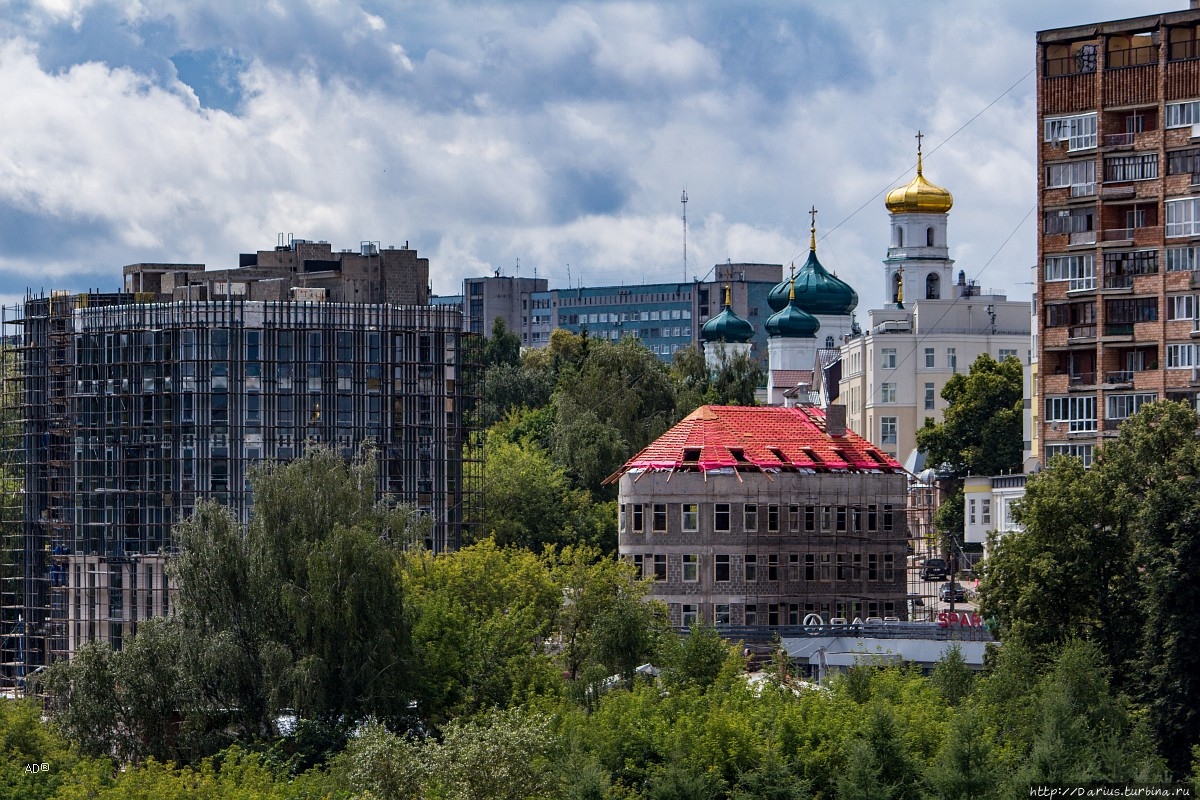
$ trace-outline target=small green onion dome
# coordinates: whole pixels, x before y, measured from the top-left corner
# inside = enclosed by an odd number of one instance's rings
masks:
[[[730,288],[726,286],[724,309],[719,314],[709,319],[702,327],[700,333],[701,339],[706,342],[714,342],[723,341],[731,343],[748,343],[754,335],[753,325],[735,314],[731,309]]]
[[[813,338],[820,327],[819,321],[813,316],[798,306],[794,299],[794,294],[789,281],[789,303],[781,310],[772,315],[766,322],[765,326],[770,337],[797,338]]]

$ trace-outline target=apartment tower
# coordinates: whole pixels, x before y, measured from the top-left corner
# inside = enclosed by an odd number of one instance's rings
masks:
[[[1061,453],[1090,462],[1095,447],[1116,433],[1117,426],[1145,403],[1159,398],[1194,402],[1199,391],[1197,301],[1200,242],[1200,3],[1193,1],[1188,10],[1044,31],[1037,34],[1038,192],[1041,222],[1038,244],[1039,271],[1036,300],[1039,363],[1034,420],[1042,463]]]

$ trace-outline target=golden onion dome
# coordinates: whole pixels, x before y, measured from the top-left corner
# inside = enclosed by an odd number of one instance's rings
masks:
[[[924,178],[923,173],[921,148],[919,144],[918,149],[918,160],[916,177],[907,185],[894,189],[887,194],[885,202],[889,212],[896,214],[911,213],[947,213],[953,205],[953,197],[949,191],[933,184]]]

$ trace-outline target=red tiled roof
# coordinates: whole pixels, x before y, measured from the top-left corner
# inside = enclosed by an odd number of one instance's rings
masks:
[[[822,409],[807,406],[789,407],[702,406],[632,458],[605,482],[614,481],[630,469],[676,469],[707,470],[732,467],[742,469],[809,469],[819,471],[902,471],[901,464],[850,430],[837,438],[825,433],[825,415]]]
[[[813,376],[813,370],[772,370],[772,378],[773,384],[777,387],[787,387],[792,388],[801,383],[812,384]]]

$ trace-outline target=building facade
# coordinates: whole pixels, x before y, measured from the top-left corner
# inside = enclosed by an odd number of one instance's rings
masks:
[[[771,312],[766,296],[782,277],[782,266],[769,264],[729,263],[714,266],[712,281],[548,289],[545,279],[492,276],[464,280],[463,295],[435,299],[438,304],[462,303],[467,329],[487,336],[497,315],[505,320],[506,326],[520,337],[522,347],[545,348],[555,328],[612,341],[631,336],[638,338],[663,361],[670,362],[675,351],[696,345],[702,325],[722,311],[725,288],[729,286],[731,308],[755,327],[751,350],[760,361],[766,357],[766,332],[763,324]]]
[[[82,643],[102,639],[117,648],[143,618],[166,613],[173,602],[163,567],[173,548],[171,530],[203,500],[216,500],[246,521],[251,505],[247,471],[258,461],[289,461],[318,443],[349,457],[364,442],[375,447],[379,494],[416,507],[430,522],[426,545],[436,551],[458,547],[471,520],[479,472],[468,460],[476,368],[458,310],[392,304],[241,300],[234,291],[212,299],[162,299],[176,294],[142,285],[139,294],[30,296],[14,315],[6,312],[5,395],[11,404],[3,436],[7,462],[21,472],[22,502],[3,523],[4,546],[14,568],[3,576],[4,678],[17,681],[35,667],[72,654]],[[189,275],[187,286],[204,284],[192,271],[167,269],[161,276]],[[127,270],[125,275],[147,278],[147,270]],[[253,297],[258,283],[246,281],[246,293]]]
[[[797,626],[817,614],[823,621],[906,617],[906,478],[901,465],[838,423],[835,405],[832,422],[816,407],[752,407],[702,406],[628,462],[608,480],[619,482],[619,552],[654,581],[651,595],[667,604],[673,624],[686,626],[698,621],[721,626]]]
[[[1118,425],[1146,402],[1165,398],[1195,403],[1200,387],[1197,313],[1200,261],[1200,96],[1200,9],[1194,1],[1190,10],[1042,31],[1037,34],[1038,87],[1037,91],[1039,232],[1038,320],[1037,433],[1041,463],[1058,454],[1078,456],[1089,464],[1096,446],[1116,433]]]
[[[887,194],[891,233],[883,275],[889,303],[883,309],[869,310],[866,331],[846,339],[841,346],[841,372],[838,396],[847,408],[849,427],[894,458],[903,459],[916,448],[916,433],[927,418],[940,421],[947,405],[941,394],[948,380],[956,373],[968,371],[975,359],[986,353],[998,360],[1013,356],[1028,365],[1031,355],[1031,304],[994,293],[983,294],[961,269],[955,282],[948,244],[948,215],[954,201],[948,191],[929,182],[923,175],[922,155],[918,147],[917,175],[910,183]]]

